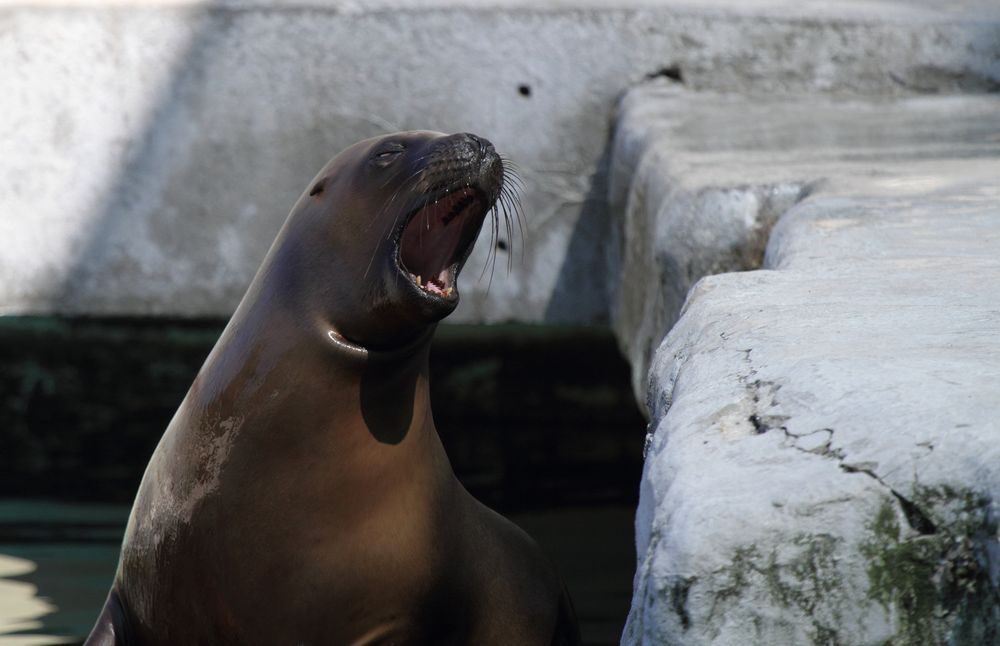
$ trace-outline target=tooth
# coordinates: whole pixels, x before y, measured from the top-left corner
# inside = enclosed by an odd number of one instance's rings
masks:
[[[416,276],[416,283],[419,285],[417,286],[422,286],[422,276],[418,276],[420,275]]]

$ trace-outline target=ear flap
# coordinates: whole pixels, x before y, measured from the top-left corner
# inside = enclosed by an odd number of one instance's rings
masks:
[[[315,184],[309,193],[309,196],[314,196],[321,193],[324,189],[327,178],[322,178]]]

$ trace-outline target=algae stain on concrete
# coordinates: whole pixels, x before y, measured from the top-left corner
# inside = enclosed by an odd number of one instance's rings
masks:
[[[916,537],[911,540],[904,540],[894,501],[887,498],[880,507],[870,526],[871,538],[861,545],[862,554],[868,559],[869,597],[883,605],[889,612],[896,611],[899,615],[901,643],[920,643],[912,640],[921,635],[930,635],[934,619],[932,613],[937,598],[931,579],[933,572],[933,540],[926,537]]]
[[[839,570],[836,552],[841,539],[827,534],[801,534],[794,535],[791,541],[764,554],[754,545],[742,547],[736,550],[729,566],[718,573],[725,583],[717,591],[710,615],[725,611],[729,603],[747,604],[758,589],[768,596],[773,604],[790,611],[790,617],[798,617],[794,622],[802,620],[810,643],[821,646],[839,646],[844,643],[838,631],[847,597]],[[754,621],[761,629],[759,616]]]
[[[869,598],[880,603],[897,621],[897,635],[890,643],[901,646],[919,645],[984,646],[1000,644],[1000,591],[997,586],[997,558],[1000,553],[996,521],[991,511],[991,501],[975,491],[944,486],[930,487],[917,486],[910,502],[934,520],[934,530],[919,532],[907,526],[905,513],[893,498],[886,498],[869,525],[870,536],[861,544],[861,552],[868,561]]]

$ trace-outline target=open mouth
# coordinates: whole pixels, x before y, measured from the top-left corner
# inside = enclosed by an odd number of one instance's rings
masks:
[[[480,190],[469,187],[464,187],[443,195],[412,213],[404,227],[400,238],[398,258],[399,266],[414,284],[425,293],[437,298],[451,300],[457,298],[455,283],[459,267],[469,253],[481,227],[486,211],[486,202]]]

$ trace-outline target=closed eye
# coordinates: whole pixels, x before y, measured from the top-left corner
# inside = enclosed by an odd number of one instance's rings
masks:
[[[373,163],[381,167],[386,166],[404,152],[404,148],[400,145],[397,145],[381,150],[375,153],[372,159]]]

